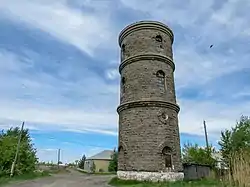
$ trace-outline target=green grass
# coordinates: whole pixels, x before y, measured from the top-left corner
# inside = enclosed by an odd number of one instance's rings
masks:
[[[113,178],[109,183],[109,185],[120,187],[222,187],[226,186],[224,185],[218,181],[207,180],[195,181],[186,181],[168,182],[155,182],[157,183],[149,182],[143,182],[128,180],[128,181],[117,179],[119,178]]]
[[[6,176],[4,177],[0,177],[0,186],[6,185],[7,183],[21,181],[29,180],[42,177],[50,176],[50,173],[48,172],[33,172],[35,173],[23,174],[25,175],[14,176],[11,178]]]

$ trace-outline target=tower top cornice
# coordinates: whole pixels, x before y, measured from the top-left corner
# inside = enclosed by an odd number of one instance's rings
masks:
[[[122,42],[124,38],[132,32],[143,29],[152,29],[161,31],[167,34],[168,34],[171,39],[172,44],[174,40],[174,35],[172,30],[166,25],[160,22],[156,21],[139,21],[134,23],[133,23],[124,28],[120,33],[118,39],[119,46],[121,47]]]

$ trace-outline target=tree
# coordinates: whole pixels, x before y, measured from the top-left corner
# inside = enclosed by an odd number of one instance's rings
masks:
[[[11,128],[6,131],[6,132],[2,131],[0,134],[0,176],[7,175],[10,173],[11,166],[15,156],[16,152],[17,144],[19,135],[21,130],[18,128]],[[38,162],[38,160],[36,156],[36,151],[33,146],[28,130],[29,129],[24,129],[22,133],[19,152],[15,168],[15,174],[18,174],[16,175],[32,172],[35,170],[35,167]]]
[[[195,145],[189,144],[185,144],[182,150],[182,159],[184,163],[188,163],[201,164],[210,165],[208,166],[215,167],[216,165],[217,160],[213,158],[213,154],[216,152],[214,148],[211,146],[208,147],[208,149],[206,148],[199,147],[198,144],[193,144]]]
[[[86,157],[84,154],[78,163],[78,167],[82,169],[84,169],[86,158]]]
[[[96,164],[95,166],[94,160],[91,165],[90,169],[92,173],[95,173],[96,169]]]
[[[236,123],[235,127],[232,127],[229,131],[228,129],[224,131],[221,132],[221,138],[219,142],[220,148],[221,146],[220,151],[221,151],[224,163],[229,167],[231,165],[230,161],[233,155],[242,150],[246,150],[250,149],[250,118],[246,116],[241,116],[240,120]]]
[[[111,161],[109,163],[109,167],[108,168],[109,172],[116,172],[117,171],[118,159],[118,152],[114,150],[114,152],[111,157]]]

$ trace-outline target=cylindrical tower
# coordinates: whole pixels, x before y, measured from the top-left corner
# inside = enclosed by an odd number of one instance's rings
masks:
[[[180,109],[176,102],[174,79],[174,74],[175,66],[173,62],[172,43],[173,45],[174,35],[170,28],[160,22],[148,21],[141,21],[130,25],[121,31],[119,38],[119,44],[121,48],[121,63],[119,69],[121,75],[120,92],[120,105],[117,109],[119,116],[119,132],[118,165],[118,177],[124,179],[141,179],[137,176],[147,175],[142,180],[148,179],[151,180],[149,176],[159,174],[159,180],[174,180],[183,178],[181,158],[180,142],[178,122],[178,113]],[[161,176],[165,172],[165,178]]]

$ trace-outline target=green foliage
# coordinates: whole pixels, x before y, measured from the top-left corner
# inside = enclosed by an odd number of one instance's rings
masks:
[[[6,132],[2,131],[0,135],[0,177],[2,176],[9,175],[12,163],[14,160],[15,155],[17,146],[18,138],[20,133],[20,129],[18,128],[11,128],[6,131]],[[36,155],[36,151],[33,147],[30,136],[28,130],[29,129],[24,129],[22,133],[20,145],[19,155],[18,156],[15,169],[15,175],[20,175],[33,172],[35,170],[35,166],[38,160],[37,161]]]
[[[145,182],[147,181],[142,182],[134,180],[121,180],[116,177],[110,180],[109,185],[123,187],[205,187],[209,186],[214,187],[222,187],[226,186],[229,187],[228,185],[224,185],[224,184],[218,181],[214,180],[209,180],[191,181],[185,181],[167,182]]]
[[[250,148],[250,118],[246,116],[241,116],[240,120],[236,123],[235,127],[234,127],[229,130],[228,129],[222,132],[221,133],[221,141],[220,139],[219,144],[221,147],[221,151],[224,163],[228,166],[230,165],[230,158],[232,158],[232,155],[241,150],[249,150]]]
[[[117,171],[118,161],[118,152],[116,151],[114,151],[113,155],[111,157],[112,159],[109,163],[109,167],[108,168],[109,172],[116,172]]]
[[[217,161],[213,158],[213,154],[215,153],[215,149],[211,146],[210,145],[208,149],[206,148],[199,147],[196,143],[195,145],[189,144],[185,144],[182,150],[182,159],[184,163],[188,163],[201,164],[210,165],[211,167],[215,167]]]
[[[86,158],[86,157],[84,154],[78,163],[78,167],[81,169],[84,169]]]
[[[90,168],[91,172],[94,173],[96,172],[96,166],[94,162],[95,161],[93,161]]]

